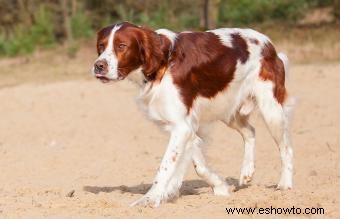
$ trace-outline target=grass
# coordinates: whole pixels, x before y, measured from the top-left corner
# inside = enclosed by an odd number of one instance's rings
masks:
[[[71,32],[65,30],[64,20],[61,14],[59,5],[55,3],[46,3],[37,4],[37,8],[30,17],[32,17],[32,25],[28,25],[24,22],[12,20],[11,28],[5,26],[0,28],[0,56],[12,56],[32,53],[35,49],[52,47],[71,42],[68,53],[70,57],[74,56],[79,46],[76,41],[81,39],[94,37],[96,29],[102,26],[101,22],[108,24],[124,20],[128,20],[139,25],[147,25],[154,28],[169,28],[177,31],[185,29],[190,30],[198,29],[202,24],[200,17],[202,17],[202,5],[187,1],[180,1],[176,4],[169,0],[161,1],[157,4],[147,4],[141,8],[130,2],[121,2],[117,4],[108,2],[98,5],[91,1],[77,4],[77,10],[73,10],[70,18],[71,28]],[[326,6],[332,7],[336,9],[340,7],[340,0],[255,0],[220,0],[218,26],[234,26],[269,23],[275,27],[274,32],[282,26],[279,22],[283,22],[285,27],[289,24],[294,24],[313,8],[318,8]],[[287,30],[279,30],[280,34],[284,34]]]
[[[62,39],[58,39],[55,33],[55,27],[54,20],[52,12],[48,10],[42,4],[35,13],[34,16],[34,21],[31,27],[20,25],[14,26],[14,31],[9,32],[6,36],[3,32],[0,32],[0,56],[12,56],[29,54],[33,52],[37,49],[44,48],[50,48],[61,44]],[[94,36],[94,32],[91,26],[90,21],[86,15],[83,11],[79,11],[71,17],[71,27],[73,38],[76,40],[89,38]],[[77,49],[77,45],[72,45],[69,52],[71,56],[75,53]]]
[[[16,26],[13,32],[8,36],[6,36],[3,34],[0,35],[0,55],[5,55],[10,56],[27,54],[31,53],[39,46],[43,48],[52,47],[56,43],[56,39],[54,35],[51,15],[42,5],[34,15],[35,19],[34,24],[30,27]]]
[[[220,21],[239,25],[244,24],[259,23],[271,21],[276,21],[294,22],[303,15],[303,11],[308,7],[308,1],[304,0],[269,0],[227,0],[228,1],[223,0],[221,4],[220,11]]]

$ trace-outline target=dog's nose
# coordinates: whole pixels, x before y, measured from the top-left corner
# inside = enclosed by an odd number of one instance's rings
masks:
[[[104,60],[99,60],[95,62],[94,66],[94,70],[96,74],[103,74],[103,75],[107,73],[107,67],[108,65],[106,61]]]

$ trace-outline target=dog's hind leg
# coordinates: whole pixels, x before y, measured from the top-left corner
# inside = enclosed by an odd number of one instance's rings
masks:
[[[280,180],[278,184],[278,189],[288,189],[292,188],[293,180],[293,150],[291,146],[289,131],[289,115],[292,108],[292,103],[286,101],[283,103],[278,103],[273,94],[273,86],[270,82],[266,81],[258,82],[255,90],[256,100],[261,113],[268,128],[279,149],[281,158],[281,175]]]
[[[254,162],[255,158],[255,129],[249,124],[247,115],[242,115],[238,113],[234,116],[233,120],[227,123],[226,124],[230,127],[238,131],[241,135],[243,139],[244,143],[244,156],[239,181],[239,185],[243,185],[249,183],[252,179],[255,170],[255,166]]]

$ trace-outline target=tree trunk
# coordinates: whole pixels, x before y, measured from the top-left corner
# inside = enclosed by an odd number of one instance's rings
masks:
[[[213,29],[217,27],[218,22],[219,8],[220,0],[204,0],[203,5],[203,23],[204,29]]]
[[[31,26],[32,22],[31,16],[29,11],[25,4],[25,1],[23,0],[19,0],[17,1],[18,5],[19,13],[18,12],[20,21],[21,22],[27,27]]]
[[[73,36],[72,32],[70,16],[69,12],[69,8],[67,2],[69,1],[65,0],[60,0],[61,8],[63,16],[63,24],[64,32],[66,40],[66,42],[72,44],[73,40]]]

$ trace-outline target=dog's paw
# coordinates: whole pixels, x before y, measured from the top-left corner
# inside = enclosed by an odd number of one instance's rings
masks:
[[[290,181],[280,181],[276,188],[278,190],[291,190],[292,188],[292,182]]]
[[[283,174],[281,177],[281,178],[277,186],[277,189],[280,190],[288,190],[292,189],[293,186],[292,175],[288,174]]]
[[[141,197],[141,198],[130,204],[130,207],[140,206],[141,207],[157,207],[159,206],[161,202],[161,198],[153,196],[147,195],[147,194]]]
[[[132,207],[136,206],[147,207],[158,207],[161,203],[166,201],[166,196],[162,195],[164,193],[160,192],[160,190],[153,187],[152,187],[148,192],[139,199],[134,202],[129,206]]]
[[[292,188],[292,186],[284,185],[277,185],[276,190],[281,190],[282,191],[287,190],[291,190]]]
[[[253,175],[255,171],[254,164],[250,163],[249,164],[242,167],[241,173],[239,181],[239,184],[240,186],[250,183],[250,182],[252,179]]]
[[[221,185],[215,186],[213,187],[213,191],[215,195],[220,196],[226,196],[226,197],[230,196],[232,191],[233,191],[233,188],[231,187],[226,183],[222,183]]]
[[[178,198],[179,196],[179,192],[178,190],[170,193],[164,192],[159,192],[159,190],[155,189],[150,189],[145,195],[131,204],[130,203],[130,207],[138,206],[145,207],[157,207],[161,206],[159,205],[168,201],[172,201]]]

